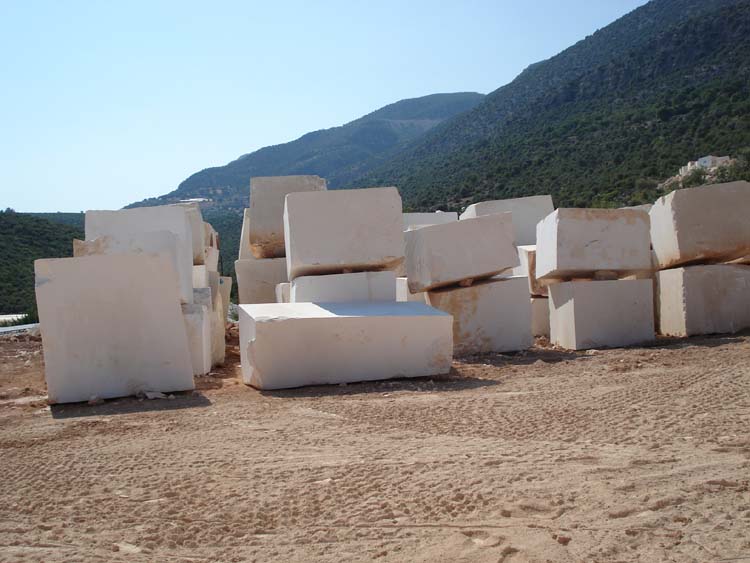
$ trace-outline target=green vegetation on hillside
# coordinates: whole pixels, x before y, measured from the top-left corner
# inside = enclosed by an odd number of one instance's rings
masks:
[[[6,314],[15,313],[28,313],[32,320],[37,319],[34,289],[34,260],[44,258],[66,257],[72,255],[72,239],[84,237],[82,229],[25,214],[15,212],[10,209],[0,213],[0,246],[3,250],[3,259],[0,263],[0,313]]]

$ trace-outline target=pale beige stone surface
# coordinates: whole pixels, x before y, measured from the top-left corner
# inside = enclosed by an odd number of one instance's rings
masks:
[[[182,305],[182,311],[187,333],[188,343],[193,371],[194,376],[204,375],[210,372],[211,368],[211,348],[212,338],[210,313],[205,306],[192,303]]]
[[[412,293],[408,287],[408,279],[405,277],[398,277],[396,280],[396,300],[399,302],[415,302],[426,303],[427,292],[422,292]]]
[[[533,336],[541,336],[550,338],[550,320],[549,301],[547,297],[532,296],[530,300],[531,302],[531,328]]]
[[[290,303],[290,296],[291,282],[284,282],[276,285],[275,293],[276,295],[276,303]]]
[[[622,276],[651,268],[649,216],[645,211],[636,209],[582,209],[560,208],[548,216],[537,225],[536,276],[538,280],[567,278],[586,277],[597,271],[610,271]]]
[[[256,177],[251,178],[250,206],[248,210],[248,242],[254,258],[268,258],[281,257],[285,256],[284,225],[283,219],[286,194],[301,192],[318,192],[327,190],[326,180],[314,175],[290,176]]]
[[[239,303],[274,303],[276,299],[275,290],[277,284],[288,281],[285,258],[273,258],[269,259],[252,259],[235,261],[235,270],[237,278]]]
[[[699,265],[661,271],[657,273],[659,328],[661,334],[672,336],[687,336],[717,333],[733,333],[750,327],[750,265]]]
[[[549,287],[550,343],[572,350],[606,347],[618,347],[646,343],[655,339],[654,326],[653,289],[651,280],[614,280],[610,281],[577,281],[554,284]]]
[[[405,231],[432,225],[448,223],[458,221],[458,213],[454,212],[445,212],[440,211],[432,213],[403,213],[403,230]]]
[[[192,238],[193,264],[204,264],[204,233],[202,213],[198,203],[193,202],[191,203],[180,203],[175,205],[185,208],[187,212],[191,230]]]
[[[404,233],[406,241],[406,268],[409,288],[413,292],[425,291],[458,283],[463,280],[488,278],[504,270],[517,266],[519,262],[517,251],[513,243],[512,221],[509,213],[488,215],[446,224],[425,227]]]
[[[533,343],[531,328],[531,306],[529,298],[527,278],[519,277],[494,278],[478,282],[468,287],[453,287],[427,292],[427,303],[453,316],[453,331],[454,353],[459,356],[493,352],[504,352],[528,349]]]
[[[554,206],[550,195],[540,195],[520,198],[480,202],[470,205],[460,216],[461,220],[489,214],[508,212],[512,213],[514,238],[516,245],[536,245],[536,224],[554,211]]]
[[[105,398],[125,396],[148,390],[166,392],[193,389],[193,369],[185,324],[169,260],[159,256],[125,254],[42,260],[35,261],[36,293],[44,348],[45,372],[50,400],[58,403],[86,401],[92,397]]]
[[[240,344],[243,381],[259,389],[280,389],[310,385],[343,383],[404,377],[430,376],[447,373],[451,369],[452,351],[451,316],[420,303],[357,302],[353,303],[304,303],[240,305]]]
[[[192,269],[192,285],[194,289],[210,287],[210,280],[209,271],[206,265],[195,265]]]
[[[223,314],[223,319],[226,321],[228,318],[228,312],[231,299],[232,279],[230,276],[222,276],[219,280],[219,291],[222,298]]]
[[[522,245],[517,247],[520,264],[513,269],[513,275],[524,276],[528,278],[529,282],[529,293],[534,296],[547,296],[548,292],[547,287],[539,282],[536,278],[536,245]]]
[[[738,181],[728,183],[678,190],[658,199],[650,211],[652,244],[658,268],[663,269],[683,264],[698,263],[717,263],[738,260],[746,262],[750,261],[750,182]]]
[[[344,273],[348,271],[395,270],[404,260],[404,235],[402,229],[402,208],[401,199],[395,187],[339,190],[288,194],[284,216],[287,267],[290,281],[299,276]]]
[[[209,311],[211,322],[211,360],[212,366],[216,366],[223,365],[225,360],[226,346],[226,319],[223,315],[224,308],[221,295],[219,293],[217,296],[215,307],[212,311]]]
[[[249,223],[249,209],[245,207],[243,214],[243,220],[239,245],[238,259],[242,260],[254,258],[250,246]]]
[[[296,278],[291,282],[289,303],[308,302],[341,302],[364,301],[396,301],[396,277],[394,271],[381,271],[379,272],[359,272],[343,274],[334,274],[315,276],[301,276]]]

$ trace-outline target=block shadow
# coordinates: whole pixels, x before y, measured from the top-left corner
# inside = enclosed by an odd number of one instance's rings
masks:
[[[166,411],[206,407],[211,405],[211,401],[201,393],[196,394],[192,391],[171,393],[175,399],[140,399],[136,397],[109,399],[99,404],[91,405],[85,402],[50,405],[51,414],[54,419],[67,419],[94,416],[106,416],[148,412]]]

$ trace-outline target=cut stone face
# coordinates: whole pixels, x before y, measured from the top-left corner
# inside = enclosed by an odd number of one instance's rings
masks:
[[[290,303],[290,293],[291,283],[287,282],[283,282],[276,285],[276,303]]]
[[[554,211],[551,195],[539,195],[529,197],[481,202],[470,205],[460,216],[461,220],[467,219],[490,214],[510,212],[512,216],[515,245],[532,245],[537,244],[536,231],[536,224]]]
[[[217,303],[215,309],[209,312],[211,323],[211,358],[212,366],[223,365],[225,358],[225,353],[226,347],[225,334],[226,322],[222,315],[224,307],[220,293],[217,297]]]
[[[548,292],[547,287],[539,283],[536,277],[536,245],[523,245],[517,247],[520,264],[513,269],[513,275],[523,276],[528,278],[529,282],[529,294],[536,296],[547,296]]]
[[[191,229],[192,239],[193,263],[199,265],[204,263],[204,247],[203,240],[204,234],[202,213],[197,203],[181,203],[176,205],[183,207],[187,210]]]
[[[408,287],[408,279],[405,277],[398,277],[396,280],[396,301],[401,302],[413,302],[426,303],[426,292],[412,293]]]
[[[454,284],[467,279],[478,279],[490,277],[506,269],[517,266],[519,262],[517,251],[513,243],[512,223],[510,213],[488,215],[446,224],[425,227],[404,233],[406,242],[407,270],[408,285],[412,292],[420,292]]]
[[[629,209],[558,209],[537,225],[536,274],[537,280],[586,277],[597,271],[609,271],[622,275],[651,269],[649,217],[643,210]]]
[[[193,389],[193,369],[184,320],[177,291],[171,275],[173,268],[166,258],[159,256],[124,254],[41,260],[35,261],[36,295],[43,339],[46,381],[50,400],[58,403],[86,401],[95,396],[102,399],[132,395],[145,390],[167,392]]]
[[[288,281],[285,258],[273,258],[271,259],[252,259],[235,261],[235,269],[238,287],[238,298],[240,304],[261,303],[275,303],[275,288],[277,284]]]
[[[182,310],[187,332],[188,344],[190,351],[191,361],[194,375],[204,375],[210,372],[211,366],[211,320],[208,311],[204,305],[192,304],[182,304]]]
[[[311,385],[344,383],[405,377],[429,376],[447,373],[451,369],[452,353],[451,316],[420,303],[357,302],[353,303],[304,303],[240,305],[240,344],[243,381],[259,389],[279,389]]]
[[[231,298],[232,278],[229,276],[220,277],[219,284],[219,291],[222,299],[223,313],[223,318],[226,323],[228,316],[229,306]]]
[[[74,257],[100,255],[141,254],[163,256],[170,262],[174,271],[173,276],[177,285],[180,299],[184,303],[192,303],[192,265],[181,256],[178,238],[174,233],[167,231],[153,231],[128,234],[117,237],[107,236],[102,236],[92,240],[81,241],[73,240]]]
[[[291,283],[290,296],[290,303],[309,302],[321,302],[386,301],[396,301],[396,277],[393,271],[382,271],[380,272],[359,272],[344,274],[335,274],[316,276],[303,276],[295,278]]]
[[[238,259],[242,260],[254,258],[250,246],[249,221],[249,209],[244,209],[243,218],[239,248],[239,252]]]
[[[539,297],[531,296],[531,327],[533,336],[539,336],[550,337],[550,316],[548,298],[544,297]]]
[[[402,226],[401,199],[395,187],[348,190],[336,190],[320,192],[292,193],[287,196],[284,216],[287,266],[290,280],[300,276],[375,270],[395,270],[404,260],[404,242]]]
[[[205,288],[198,288],[194,289],[193,293],[194,299],[194,303],[198,305],[204,306],[209,312],[213,310],[213,301],[211,288],[207,287]]]
[[[453,330],[454,352],[457,356],[493,352],[501,352],[523,350],[534,344],[531,332],[531,307],[528,291],[528,281],[522,277],[506,277],[482,281],[468,287],[450,287],[428,292],[427,300],[430,305],[453,316]]]
[[[750,183],[745,181],[733,182],[679,190],[659,198],[650,211],[652,244],[658,267],[662,269],[694,263],[715,263],[735,261],[750,262]]]
[[[206,265],[197,265],[192,267],[192,284],[194,289],[210,287],[210,282],[209,271]]]
[[[285,253],[284,228],[284,211],[286,194],[301,192],[317,192],[326,190],[326,180],[317,176],[309,175],[307,176],[289,176],[259,177],[251,178],[251,187],[250,206],[248,211],[249,227],[248,233],[250,249],[255,258],[266,258],[283,257]]]
[[[403,213],[403,231],[411,230],[427,226],[448,223],[458,221],[458,214],[455,212],[436,212],[432,213]]]
[[[661,334],[672,336],[687,336],[718,333],[733,333],[750,327],[750,266],[742,265],[700,265],[660,271],[657,275],[659,322],[659,329]]]
[[[654,328],[653,291],[651,280],[613,280],[609,281],[577,281],[554,284],[549,287],[550,342],[567,349],[577,350],[591,348],[629,346],[655,340]]]

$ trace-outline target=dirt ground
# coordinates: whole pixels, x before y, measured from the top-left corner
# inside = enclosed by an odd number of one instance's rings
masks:
[[[646,348],[569,353],[541,345],[524,354],[484,356],[457,362],[450,376],[263,393],[239,383],[236,341],[231,342],[228,366],[211,376],[198,379],[198,390],[167,400],[121,399],[98,404],[46,406],[40,341],[27,337],[0,338],[0,561],[88,562],[315,561],[521,562],[526,561],[645,561],[706,562],[750,560],[750,335],[665,341]]]

